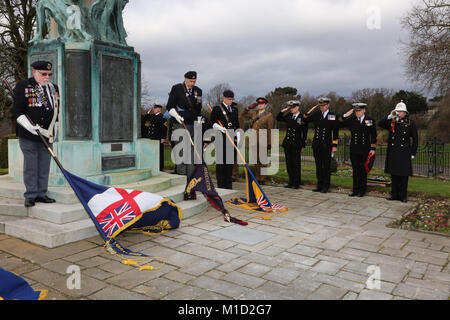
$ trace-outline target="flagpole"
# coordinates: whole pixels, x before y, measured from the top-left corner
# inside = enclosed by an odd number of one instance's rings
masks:
[[[183,120],[181,123],[182,125],[186,131],[188,135],[190,141],[195,153],[198,158],[201,163],[202,161],[202,159],[196,148],[191,136],[191,135],[184,122]]]
[[[237,147],[233,140],[228,133],[228,131],[223,125],[220,121],[221,120],[217,120],[219,125],[223,128],[225,129],[225,133],[231,143],[238,153],[240,157],[243,162],[244,165],[247,165],[247,161],[246,163],[245,159],[240,151]],[[207,105],[211,112],[212,110],[212,106],[211,108],[210,104],[207,104]]]

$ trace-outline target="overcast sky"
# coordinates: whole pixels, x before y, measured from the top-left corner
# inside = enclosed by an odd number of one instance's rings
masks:
[[[167,103],[167,94],[173,84],[181,82],[186,71],[193,70],[198,72],[197,84],[205,93],[218,83],[229,83],[239,98],[250,95],[262,96],[278,87],[291,86],[297,88],[301,94],[308,92],[314,96],[333,91],[346,97],[358,89],[371,88],[413,89],[405,79],[404,59],[399,41],[407,39],[407,33],[401,29],[400,20],[410,9],[415,0],[386,1],[382,0],[178,0],[130,0],[124,11],[124,21],[128,36],[127,41],[141,56],[143,71],[152,95],[161,103]]]

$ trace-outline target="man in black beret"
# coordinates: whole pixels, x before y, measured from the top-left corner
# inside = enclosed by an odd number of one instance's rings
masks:
[[[226,134],[228,130],[235,130],[239,129],[239,114],[234,102],[234,93],[230,89],[223,92],[222,104],[214,107],[211,113],[210,119],[213,129],[222,132],[222,146],[216,145],[216,171],[217,183],[219,188],[232,189],[232,174],[235,156],[236,151],[227,137]],[[240,140],[240,135],[238,131],[234,133],[229,133],[232,139],[236,135],[235,144],[238,145]],[[219,120],[222,125],[219,124]]]
[[[173,131],[184,128],[182,124],[184,122],[193,140],[194,138],[194,121],[201,117],[202,103],[202,90],[195,85],[197,80],[197,73],[194,71],[189,71],[183,76],[185,77],[184,82],[174,85],[169,94],[167,105],[167,109],[172,117],[176,122],[172,126]],[[192,147],[191,152],[191,160],[187,162],[182,160],[183,154],[175,154],[176,170],[177,174],[190,176],[194,170],[194,150]],[[174,144],[174,148],[179,142]]]
[[[38,136],[37,129],[43,135],[51,148],[57,134],[58,122],[59,98],[58,87],[50,82],[52,74],[52,64],[47,61],[37,61],[31,64],[33,77],[18,82],[14,90],[14,99],[13,114],[17,122],[16,133],[19,138],[19,144],[24,156],[23,178],[26,189],[25,195],[25,207],[35,206],[35,202],[52,203],[56,201],[47,196],[49,170],[51,157],[47,149]]]

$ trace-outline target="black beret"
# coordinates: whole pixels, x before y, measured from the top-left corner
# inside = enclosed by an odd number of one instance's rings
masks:
[[[193,71],[191,71],[187,72],[184,76],[187,80],[188,79],[194,80],[197,79],[197,72]]]
[[[51,71],[52,69],[52,64],[50,62],[46,61],[36,61],[31,64],[31,67],[36,70],[42,70]]]
[[[260,98],[257,98],[256,102],[260,104],[267,104],[268,102],[268,100],[267,99],[263,97],[258,97]]]
[[[227,98],[234,98],[234,92],[230,90],[226,90],[223,92],[223,96]]]

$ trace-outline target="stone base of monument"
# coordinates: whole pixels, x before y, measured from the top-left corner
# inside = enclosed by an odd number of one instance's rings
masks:
[[[98,234],[96,228],[76,196],[70,187],[50,187],[48,195],[57,201],[53,204],[36,203],[35,207],[25,208],[23,194],[25,190],[24,185],[8,176],[1,176],[0,181],[0,232],[15,237],[50,248],[59,246],[92,237]],[[183,220],[202,212],[210,205],[203,196],[198,194],[198,200],[184,201],[184,191],[186,183],[186,176],[174,175],[162,172],[157,176],[140,181],[126,184],[113,184],[117,187],[156,193],[177,203],[183,210]],[[224,201],[236,196],[236,192],[231,190],[216,189]],[[120,181],[120,174],[115,174],[115,181]],[[133,172],[123,172],[125,176]]]

